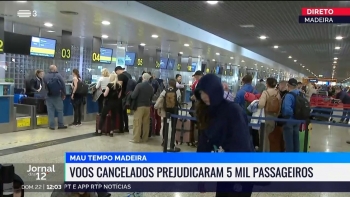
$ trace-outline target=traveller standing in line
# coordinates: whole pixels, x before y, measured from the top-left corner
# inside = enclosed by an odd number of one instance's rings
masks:
[[[131,97],[136,103],[136,110],[134,111],[134,115],[133,126],[134,124],[133,133],[134,133],[133,138],[130,142],[134,143],[147,142],[149,137],[150,121],[150,108],[152,100],[153,94],[153,88],[149,82],[149,81],[151,77],[148,73],[144,73],[142,76],[142,83],[137,84],[135,90],[132,92]],[[141,134],[141,130],[142,132],[142,139],[140,138]]]
[[[199,127],[203,132],[199,136],[197,152],[217,152],[221,153],[238,152],[254,152],[254,148],[252,142],[249,132],[248,119],[243,109],[236,103],[225,100],[222,96],[224,92],[220,78],[213,74],[207,74],[201,78],[195,90],[195,96],[197,100],[196,111],[196,115]],[[250,197],[252,193],[253,187],[253,183],[235,182],[217,182],[216,197],[241,196]],[[239,185],[245,193],[237,192],[235,190],[235,185]]]
[[[233,102],[234,100],[234,95],[230,92],[229,87],[227,83],[228,82],[222,82],[223,87],[224,91],[224,93],[223,97],[227,100]]]
[[[349,105],[350,103],[350,97],[348,93],[346,91],[342,90],[340,86],[336,86],[334,87],[335,91],[335,98],[341,100],[342,103],[346,105]],[[344,109],[343,107],[343,113],[340,121],[338,122],[340,123],[344,123],[348,124],[349,120],[350,113],[350,109],[346,108]]]
[[[182,78],[181,74],[176,74],[175,81],[176,79],[176,88],[177,88],[179,89],[182,96],[184,99],[185,90],[185,86],[186,85],[182,84]],[[181,102],[185,102],[182,100],[181,98]]]
[[[98,130],[96,134],[98,135],[102,135],[102,129],[105,123],[108,113],[111,112],[111,119],[110,124],[111,122],[111,127],[110,136],[113,137],[113,134],[116,129],[116,124],[118,108],[118,104],[119,104],[118,100],[120,100],[119,96],[120,92],[122,89],[121,85],[118,82],[118,78],[117,74],[111,74],[110,77],[110,82],[107,86],[103,94],[105,98],[105,104],[103,107],[102,112],[100,118]]]
[[[79,71],[78,69],[73,69],[72,76],[73,74],[73,81],[71,85],[72,87],[71,102],[73,106],[74,112],[74,118],[73,123],[72,123],[68,126],[79,126],[81,125],[82,111],[83,97],[84,96],[77,93],[76,93],[78,86],[78,82],[82,80],[80,76]]]
[[[265,117],[270,118],[277,118],[280,113],[281,103],[281,98],[279,92],[275,88],[277,84],[277,83],[276,79],[272,78],[267,78],[266,82],[267,88],[266,90],[262,92],[261,97],[260,96],[258,107],[260,108],[264,108],[265,116]],[[270,152],[270,146],[269,135],[274,131],[275,127],[275,121],[271,120],[265,120],[265,126],[264,133],[265,131],[264,140],[263,152]],[[254,140],[258,140],[259,142],[259,136],[258,134],[258,139],[253,139],[254,142]]]
[[[178,106],[180,102],[181,97],[181,93],[179,89],[176,88],[176,80],[174,79],[169,79],[169,87],[162,91],[159,98],[158,98],[154,107],[163,119],[163,125],[167,125],[166,124],[167,119],[164,117],[166,117],[166,113],[177,114],[178,114]],[[177,122],[177,118],[171,118],[171,128],[175,128]],[[162,145],[163,147],[165,133],[165,129],[163,126],[162,134],[163,140]]]
[[[265,89],[266,91],[266,88],[265,83],[263,79],[260,79],[259,83],[255,86],[255,88],[260,95]]]
[[[103,93],[110,81],[109,74],[110,76],[108,69],[104,68],[101,72],[102,76],[99,79],[96,85],[96,91],[99,91],[96,93],[101,95],[98,96],[98,111],[100,115],[103,107],[104,99]]]
[[[120,66],[118,66],[115,68],[115,72],[118,76],[118,81],[120,85],[121,83],[122,89],[121,96],[120,98],[122,99],[118,99],[119,104],[118,111],[120,127],[118,131],[115,133],[124,133],[124,132],[128,133],[129,131],[129,124],[127,110],[124,105],[123,107],[122,104],[122,100],[126,97],[127,93],[126,90],[128,82],[128,81],[132,79],[132,77],[129,73],[125,71],[125,69]]]
[[[50,71],[44,76],[44,82],[48,92],[47,94],[46,103],[48,114],[49,123],[49,127],[51,130],[55,130],[55,112],[57,112],[58,124],[58,129],[65,129],[68,127],[64,125],[63,112],[63,101],[66,97],[66,94],[65,83],[60,73],[58,73],[57,68],[54,64],[49,67]]]
[[[245,105],[247,105],[244,97],[246,92],[256,94],[258,93],[256,89],[252,86],[252,79],[253,79],[251,75],[247,75],[243,77],[242,81],[243,85],[240,90],[239,89],[234,100],[234,102],[235,102],[241,106],[244,110],[245,111],[248,106]]]
[[[299,152],[300,147],[299,134],[300,124],[298,123],[291,123],[285,122],[283,126],[283,136],[285,144],[285,151],[288,152]],[[282,101],[282,108],[281,110],[282,118],[287,119],[295,119],[294,114],[296,102],[295,96],[291,93],[287,93],[284,97]],[[298,88],[298,83],[296,79],[292,78],[288,81],[287,85],[288,91],[293,93],[297,95],[301,92]]]
[[[278,87],[281,98],[283,98],[286,93],[288,93],[287,86],[287,81],[281,81],[280,80],[279,85]]]

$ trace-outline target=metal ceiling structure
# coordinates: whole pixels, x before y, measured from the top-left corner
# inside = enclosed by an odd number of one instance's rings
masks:
[[[308,69],[317,75],[322,75],[325,77],[332,77],[333,68],[335,70],[334,78],[343,79],[350,77],[349,66],[347,65],[350,60],[350,24],[299,24],[298,17],[301,13],[301,9],[304,7],[328,8],[333,7],[350,7],[350,1],[255,1],[223,1],[211,6],[205,1],[139,1],[141,3],[154,9],[169,15],[221,37],[270,59],[298,71],[305,73],[304,69]],[[338,35],[344,38],[340,40],[335,39]],[[264,40],[259,39],[263,35],[268,38]]]

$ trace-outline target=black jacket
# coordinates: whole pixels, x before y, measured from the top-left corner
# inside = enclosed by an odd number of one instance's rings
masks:
[[[26,95],[29,97],[34,97],[34,94],[38,92],[37,91],[40,87],[41,84],[42,86],[42,79],[35,77],[31,78],[30,78],[26,80]]]

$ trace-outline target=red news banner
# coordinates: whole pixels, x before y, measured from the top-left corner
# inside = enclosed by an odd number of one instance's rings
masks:
[[[346,23],[350,23],[350,8],[302,8],[302,14],[299,18],[299,23],[342,23],[340,24]]]

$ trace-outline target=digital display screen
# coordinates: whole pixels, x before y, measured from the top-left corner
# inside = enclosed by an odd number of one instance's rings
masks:
[[[167,65],[167,69],[169,70],[173,70],[175,66],[175,59],[169,59]]]
[[[316,79],[309,79],[309,82],[312,82],[317,83],[319,81]]]
[[[162,58],[161,56],[160,61],[160,69],[166,69],[167,68],[168,58]]]
[[[34,37],[31,38],[30,55],[35,56],[47,57],[51,57],[51,58],[55,57],[56,41],[56,40],[44,38]]]
[[[104,48],[100,48],[100,62],[103,63],[110,64],[112,61],[113,49]]]
[[[192,63],[191,68],[191,72],[195,72],[196,71],[197,63]]]
[[[125,65],[128,66],[133,66],[135,61],[136,55],[137,54],[133,53],[127,52],[125,56]]]
[[[92,75],[92,78],[91,83],[97,83],[98,79],[102,76],[100,75]]]

